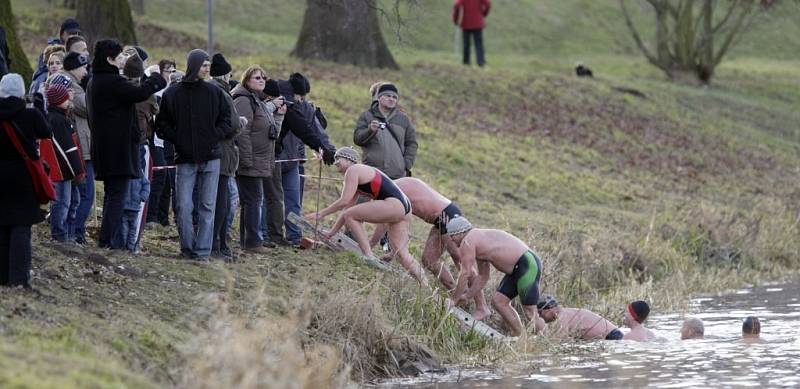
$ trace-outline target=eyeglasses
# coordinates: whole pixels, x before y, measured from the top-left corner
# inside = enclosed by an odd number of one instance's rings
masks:
[[[254,76],[250,78],[253,80],[267,80],[267,78],[265,77],[258,76]]]

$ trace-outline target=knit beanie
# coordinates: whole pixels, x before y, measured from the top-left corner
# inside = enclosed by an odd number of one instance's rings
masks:
[[[270,79],[266,81],[265,86],[263,90],[266,95],[273,97],[277,97],[281,95],[280,92],[279,86],[277,80],[271,79]]]
[[[354,163],[359,163],[360,157],[359,152],[354,149],[350,147],[340,147],[336,152],[333,159],[339,158],[343,158],[351,161]]]
[[[126,62],[123,69],[123,73],[127,78],[137,79],[142,77],[144,73],[143,61],[138,55],[134,55],[129,57]]]
[[[74,52],[69,52],[65,57],[63,63],[64,69],[68,71],[74,70],[81,67],[89,64],[89,59],[87,55],[82,54]]]
[[[210,73],[211,77],[217,77],[224,76],[232,72],[232,67],[221,53],[217,53],[212,56],[211,62]]]
[[[69,99],[69,90],[73,84],[70,79],[60,74],[52,78],[50,81],[46,94],[48,105],[53,106],[57,106]]]
[[[459,216],[452,219],[447,223],[446,227],[447,231],[447,235],[451,236],[470,231],[473,227],[471,223],[463,216]]]
[[[376,97],[379,98],[384,95],[386,94],[393,93],[393,94],[398,96],[399,98],[399,94],[398,90],[394,84],[389,83],[385,83],[379,87]]]
[[[66,31],[70,33],[80,33],[80,26],[77,20],[71,18],[67,18],[62,22],[59,33],[59,36],[63,34]]]
[[[310,91],[310,82],[306,77],[299,73],[294,73],[290,76],[289,81],[295,94],[300,95],[307,95]]]
[[[644,301],[638,300],[640,301],[635,301],[629,304],[628,307],[629,312],[634,320],[642,324],[647,318],[649,314],[650,310],[648,303]]]
[[[4,75],[0,81],[0,98],[14,97],[21,98],[24,96],[25,92],[24,82],[22,78],[19,74],[15,73],[9,73]]]

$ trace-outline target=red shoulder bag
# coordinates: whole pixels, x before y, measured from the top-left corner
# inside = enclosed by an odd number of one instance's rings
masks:
[[[32,160],[24,150],[18,138],[16,130],[11,122],[7,121],[3,123],[7,133],[13,144],[24,160],[28,171],[31,177],[36,196],[40,204],[45,204],[56,199],[56,192],[53,183],[45,169],[40,159]]]

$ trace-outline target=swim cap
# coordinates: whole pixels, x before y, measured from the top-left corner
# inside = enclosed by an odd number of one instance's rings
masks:
[[[359,163],[360,157],[359,153],[351,147],[340,147],[336,152],[333,159],[339,158],[343,158],[351,161],[354,163]]]
[[[473,227],[471,223],[463,216],[459,216],[450,220],[446,225],[447,235],[450,236],[456,235],[471,230]]]
[[[757,317],[753,316],[749,316],[743,321],[742,332],[745,334],[755,335],[760,334],[760,321]]]
[[[537,310],[543,310],[553,308],[559,305],[556,299],[551,295],[542,295],[537,304]]]
[[[649,314],[650,310],[649,305],[644,301],[639,300],[633,302],[628,305],[628,310],[634,320],[639,323],[643,323],[647,318]]]

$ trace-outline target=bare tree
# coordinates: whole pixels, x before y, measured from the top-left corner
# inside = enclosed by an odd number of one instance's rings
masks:
[[[10,53],[9,56],[11,61],[10,72],[18,73],[22,76],[24,80],[30,80],[33,74],[33,70],[20,44],[16,31],[16,22],[13,14],[10,0],[0,0],[0,25],[5,31]]]
[[[778,0],[731,0],[727,1],[711,0],[647,0],[655,12],[655,33],[654,50],[645,43],[633,23],[625,4],[625,0],[618,0],[628,28],[637,46],[650,63],[662,70],[671,79],[682,81],[698,81],[704,84],[709,84],[715,69],[734,44],[746,32],[762,11],[771,7]],[[722,11],[719,15],[714,12]]]
[[[365,67],[398,68],[397,64],[387,46],[380,28],[376,0],[307,0],[307,6],[300,35],[291,55],[304,59],[319,59]]]
[[[76,0],[77,18],[81,22],[82,32],[89,42],[90,47],[93,46],[95,41],[106,38],[113,38],[117,39],[124,44],[133,44],[137,43],[131,11],[127,0]]]

